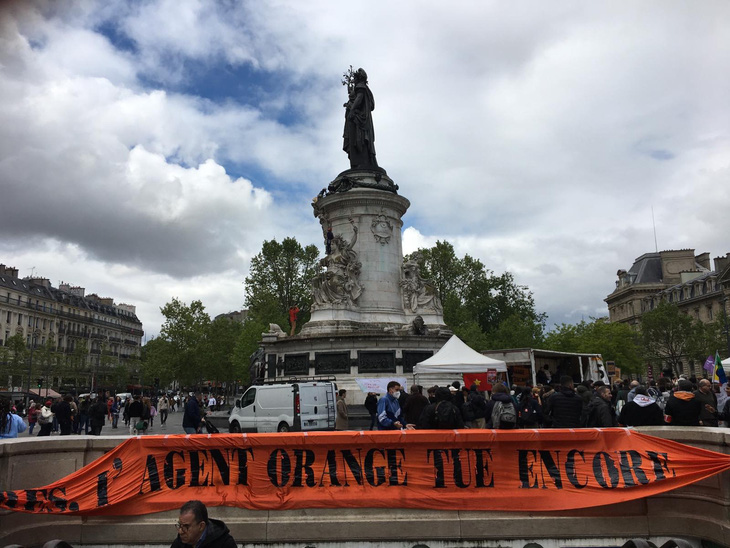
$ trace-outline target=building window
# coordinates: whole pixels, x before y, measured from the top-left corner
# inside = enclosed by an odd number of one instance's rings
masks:
[[[30,316],[28,316],[28,327],[32,327],[32,317]]]
[[[17,325],[20,326],[22,325],[22,314],[19,313],[18,316],[18,321]]]
[[[9,310],[7,313],[6,319],[6,323],[8,323],[8,325],[11,321],[11,313]]]

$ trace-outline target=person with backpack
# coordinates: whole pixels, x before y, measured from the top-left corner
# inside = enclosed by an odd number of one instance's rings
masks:
[[[485,412],[487,418],[486,428],[491,429],[512,429],[517,428],[517,412],[515,406],[507,388],[502,383],[493,385],[491,400],[488,403]]]
[[[539,428],[543,423],[543,417],[542,408],[538,401],[535,399],[533,389],[528,387],[523,390],[519,401],[518,412],[518,428]]]
[[[462,416],[466,424],[471,428],[484,428],[486,425],[486,411],[487,403],[485,398],[478,388],[476,384],[472,384],[470,388],[465,402],[462,407]]]
[[[458,409],[452,402],[452,398],[450,390],[445,387],[439,387],[435,393],[436,402],[427,406],[423,411],[418,421],[417,426],[418,429],[462,429],[465,427],[461,412]]]

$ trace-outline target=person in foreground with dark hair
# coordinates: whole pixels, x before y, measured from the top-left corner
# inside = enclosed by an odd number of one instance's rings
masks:
[[[0,398],[0,438],[17,438],[19,433],[23,432],[27,429],[25,423],[21,417],[12,412],[12,406],[11,401],[5,398]]]
[[[203,548],[237,548],[237,544],[230,534],[229,530],[223,521],[209,518],[206,506],[201,501],[193,500],[187,502],[181,507],[178,521],[175,525],[179,535],[172,543],[171,548],[182,548],[186,547]]]

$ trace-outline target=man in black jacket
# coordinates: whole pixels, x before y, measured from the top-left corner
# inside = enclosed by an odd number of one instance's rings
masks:
[[[418,421],[417,426],[418,429],[461,429],[465,427],[461,413],[451,400],[451,395],[449,389],[444,387],[439,387],[436,391],[435,395],[436,399],[436,403],[430,404],[424,409]]]
[[[192,500],[185,503],[181,508],[177,525],[178,535],[172,544],[171,548],[193,547],[198,548],[237,548],[237,544],[230,534],[229,530],[223,521],[209,518],[205,505],[197,500]]]
[[[140,395],[135,395],[133,400],[128,409],[130,435],[137,435],[136,424],[141,420],[144,411],[144,407],[142,403]]]
[[[666,422],[673,426],[700,426],[700,416],[703,406],[692,392],[693,386],[691,382],[685,379],[681,379],[678,383],[677,391],[672,394],[667,402],[664,412],[666,416]]]
[[[612,396],[610,387],[604,385],[599,387],[588,406],[588,410],[587,427],[613,427],[617,426],[615,411],[611,405]]]
[[[583,408],[583,400],[575,393],[573,379],[569,376],[562,376],[560,380],[561,384],[560,388],[548,399],[544,411],[546,416],[550,417],[553,428],[576,428],[580,427],[580,421]]]

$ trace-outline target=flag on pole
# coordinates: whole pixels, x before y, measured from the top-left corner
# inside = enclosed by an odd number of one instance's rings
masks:
[[[488,382],[487,375],[486,371],[483,373],[464,373],[463,375],[464,387],[471,388],[472,384],[476,384],[479,391],[484,391],[491,390],[491,383]]]
[[[707,370],[709,372],[713,372],[715,369],[715,357],[711,355],[709,355],[706,360],[703,366],[703,369]]]
[[[717,379],[721,385],[727,383],[727,378],[720,357],[719,352],[716,351],[715,362],[715,367],[714,376],[713,380]]]

